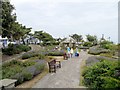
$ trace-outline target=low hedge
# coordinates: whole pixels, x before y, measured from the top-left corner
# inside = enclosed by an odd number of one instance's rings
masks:
[[[23,44],[19,45],[10,44],[9,43],[8,48],[6,48],[2,49],[2,53],[6,55],[9,55],[18,54],[22,52],[26,52],[32,49],[30,48],[32,47],[25,45],[21,45]]]
[[[45,61],[43,60],[26,61],[24,62],[14,60],[10,62],[8,62],[2,65],[2,79],[8,78],[13,79],[17,79],[16,85],[23,83],[25,81],[31,80],[32,78],[40,73],[44,70],[45,66]]]
[[[52,56],[63,56],[64,54],[64,52],[62,51],[51,51],[53,52],[49,52],[45,55]]]
[[[16,85],[18,85],[26,81],[30,80],[34,77],[39,74],[44,70],[45,64],[39,64],[41,63],[37,64],[36,64],[32,66],[26,68],[20,73],[18,73],[10,78],[15,79],[17,79]]]
[[[91,54],[96,55],[100,55],[102,53],[109,53],[110,51],[109,50],[97,47],[93,47],[89,48],[89,49],[88,53]]]
[[[86,86],[90,88],[100,89],[109,88],[113,88],[117,89],[120,88],[120,66],[118,66],[118,61],[111,61],[105,60],[101,60],[101,61],[97,63],[92,66],[87,67],[82,74],[82,75],[84,78],[84,80],[83,81]]]
[[[44,59],[45,57],[45,55],[43,54],[38,53],[40,52],[28,52],[30,53],[26,53],[22,55],[22,59],[28,59],[29,58],[38,56],[40,60],[41,59]]]
[[[2,65],[2,78],[4,79],[5,78],[9,78],[16,74],[17,73],[21,72],[23,69],[29,66],[31,66],[35,64],[35,62],[31,61],[22,62],[15,60],[8,62]],[[16,68],[13,68],[14,67]]]

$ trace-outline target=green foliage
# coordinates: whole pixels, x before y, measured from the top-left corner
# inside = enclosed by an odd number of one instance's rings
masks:
[[[14,60],[13,61],[5,63],[2,65],[2,77],[3,75],[2,79],[8,78],[8,79],[12,78],[10,79],[17,79],[16,85],[18,85],[24,82],[25,81],[31,80],[33,77],[39,74],[44,70],[45,66],[44,61],[37,60],[39,61],[35,62],[37,61],[27,61],[23,62]]]
[[[117,51],[118,53],[118,46],[114,44],[111,42],[104,40],[104,41],[100,43],[100,46],[101,48],[110,50],[111,51],[107,54],[111,54],[113,57]]]
[[[15,8],[13,5],[12,6],[9,0],[6,2],[2,1],[2,5],[1,3],[2,7],[2,19],[0,19],[2,24],[2,27],[0,27],[2,30],[2,37],[9,37],[7,38],[11,39],[11,41],[15,40],[19,40],[21,38],[23,42],[23,44],[25,44],[23,39],[27,33],[28,34],[31,30],[31,28],[27,28],[21,24],[18,24],[20,23],[16,21],[17,15],[16,17],[16,13],[13,12]]]
[[[89,52],[87,53],[95,55],[100,55],[102,53],[109,53],[110,51],[109,50],[98,47],[94,47],[96,46],[89,48]]]
[[[35,31],[34,37],[38,38],[40,41],[43,41],[43,45],[52,44],[50,43],[54,41],[54,38],[52,37],[53,36],[48,33],[41,31]]]
[[[35,62],[31,61],[25,61],[25,62],[21,64],[21,66],[26,67],[31,66],[35,64]]]
[[[64,54],[64,52],[56,51],[52,52],[50,52],[46,55],[51,56],[63,56]]]
[[[3,68],[2,73],[2,78],[9,78],[16,74],[17,73],[21,72],[23,68],[24,67],[21,67],[17,65],[12,65],[16,68],[10,67]]]
[[[33,75],[29,72],[26,71],[22,73],[23,77],[24,77],[24,81],[27,81],[32,79]]]
[[[16,74],[16,75],[12,77],[12,79],[16,79],[18,81],[14,84],[18,85],[24,82],[24,78],[21,73],[20,73]]]
[[[35,64],[35,62],[29,61],[23,62],[15,60],[8,62],[2,65],[2,73],[3,77],[1,78],[9,78],[16,74],[17,73],[21,72],[25,67],[31,66]],[[16,68],[13,68],[14,67]]]
[[[44,59],[45,57],[45,55],[41,54],[40,53],[38,57],[40,58],[38,59]]]
[[[6,48],[2,49],[2,53],[6,55],[9,55],[18,54],[24,51],[26,52],[32,49],[30,48],[32,47],[30,47],[26,45],[18,45],[10,44],[9,43],[8,48]]]
[[[83,35],[73,34],[71,37],[77,41],[78,42],[79,42],[83,39],[82,36]]]
[[[86,34],[87,39],[89,42],[93,42],[96,41],[97,43],[97,36],[93,36],[88,34],[87,36]]]
[[[21,51],[25,51],[26,52],[32,49],[31,48],[31,47],[26,45],[20,44],[22,45],[18,45],[15,47],[21,50]]]
[[[27,59],[32,57],[36,57],[36,56],[40,58],[38,59],[44,59],[45,57],[45,55],[38,52],[28,52],[30,53],[26,53],[22,55],[22,59]]]
[[[14,23],[16,19],[16,17],[15,13],[13,13],[14,8],[15,9],[13,5],[11,5],[11,4],[8,0],[7,2],[1,1],[3,3],[1,4],[2,6],[1,10],[2,8],[2,37],[6,37],[6,35],[9,39],[11,36],[10,36],[12,33],[12,23]]]
[[[106,40],[105,40],[101,42],[100,43],[101,48],[108,49],[112,49],[113,43]]]
[[[23,54],[22,57],[22,59],[26,59],[31,58],[31,55],[26,53],[27,54]]]
[[[83,46],[90,47],[92,46],[92,42],[84,42]]]
[[[120,76],[117,76],[115,72],[117,69],[118,71],[118,61],[114,61],[102,60],[102,61],[97,63],[92,66],[88,67],[87,68],[83,73],[82,76],[83,74],[84,80],[84,84],[89,87],[92,88],[100,89],[105,88],[120,88]]]
[[[36,65],[36,69],[40,71],[44,70],[45,66],[46,65],[42,64],[40,65]]]

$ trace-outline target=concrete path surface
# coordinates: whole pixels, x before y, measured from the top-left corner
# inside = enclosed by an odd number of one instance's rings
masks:
[[[79,57],[75,57],[68,59],[70,60],[65,60],[60,63],[62,63],[62,67],[57,69],[56,73],[50,73],[48,74],[36,83],[33,87],[34,88],[80,88],[79,84],[80,78],[80,63],[83,59],[87,59],[88,58],[88,54],[86,52],[82,51],[81,50],[80,55]]]

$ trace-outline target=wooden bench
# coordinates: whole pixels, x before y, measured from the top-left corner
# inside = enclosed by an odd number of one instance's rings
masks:
[[[51,72],[55,72],[56,74],[56,68],[61,68],[61,62],[54,59],[52,60],[49,62],[48,61],[49,69],[50,74]]]

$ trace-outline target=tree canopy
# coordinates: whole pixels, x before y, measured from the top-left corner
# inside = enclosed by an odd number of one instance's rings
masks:
[[[1,34],[2,32],[2,37],[8,37],[11,41],[15,40],[19,40],[24,38],[26,34],[28,34],[31,30],[31,28],[26,28],[26,26],[21,25],[23,24],[18,24],[20,23],[16,21],[17,19],[16,13],[13,13],[13,12],[15,9],[16,8],[12,5],[11,5],[10,1],[6,1],[8,2],[2,2],[2,17],[0,21],[1,21],[2,25],[2,27],[0,27],[2,30],[3,31],[0,31]]]
[[[82,36],[83,35],[73,34],[71,37],[77,41],[78,42],[79,42],[83,39]]]
[[[35,31],[34,36],[35,37],[39,39],[41,41],[43,41],[43,43],[47,43],[49,40],[50,42],[54,41],[54,38],[52,37],[53,36],[48,33],[41,31]]]
[[[6,35],[9,39],[11,37],[12,33],[12,25],[16,20],[16,15],[17,14],[13,13],[14,8],[15,9],[13,5],[11,5],[9,1],[7,2],[2,2],[2,20],[1,18],[2,26],[2,37],[6,37]]]

